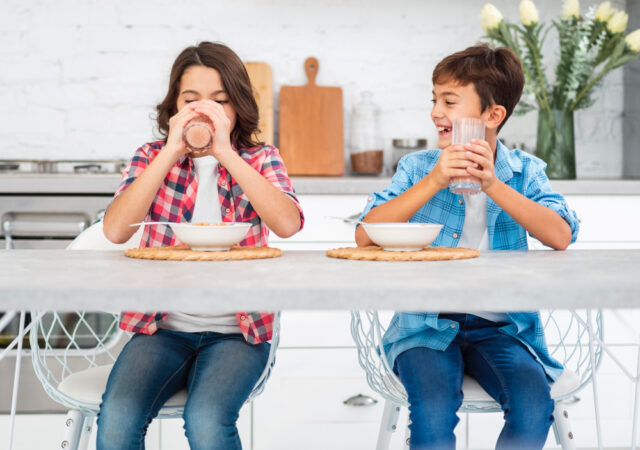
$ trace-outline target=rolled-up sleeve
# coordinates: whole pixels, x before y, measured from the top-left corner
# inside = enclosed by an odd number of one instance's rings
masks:
[[[133,157],[122,172],[122,180],[114,195],[114,199],[120,195],[146,168],[149,164],[149,152],[148,154],[149,145],[147,144],[137,149]]]
[[[579,220],[575,212],[570,207],[562,195],[553,191],[548,178],[545,172],[546,164],[540,160],[536,161],[532,159],[530,170],[527,171],[529,175],[526,181],[526,197],[554,211],[562,217],[569,225],[571,229],[572,238],[571,243],[575,242],[577,238],[579,230]]]
[[[300,203],[296,195],[290,179],[288,175],[284,164],[277,148],[273,146],[268,145],[263,148],[265,152],[265,157],[262,164],[260,173],[264,178],[281,191],[290,197],[300,213],[300,230],[304,225],[304,214]]]

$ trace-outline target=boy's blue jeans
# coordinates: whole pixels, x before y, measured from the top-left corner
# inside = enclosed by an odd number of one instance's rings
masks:
[[[188,387],[188,398],[184,409],[185,431],[191,449],[218,449],[223,450],[242,449],[236,426],[239,411],[262,373],[268,359],[270,344],[264,343],[253,345],[246,343],[241,334],[222,334],[213,332],[185,333],[159,329],[154,335],[137,334],[127,343],[111,371],[98,418],[97,449],[139,450],[145,448],[144,439],[149,424],[170,397],[184,387]]]
[[[497,323],[469,314],[441,314],[441,317],[457,321],[460,325],[458,334],[445,351],[421,347],[413,348],[402,353],[396,358],[395,367],[408,394],[410,414],[411,449],[455,449],[454,429],[459,420],[456,413],[464,400],[461,389],[464,371],[475,379],[501,406],[504,412],[505,423],[496,445],[496,449],[540,449],[544,446],[553,418],[554,401],[550,398],[550,387],[542,367],[522,344],[512,337],[497,331],[505,323]]]

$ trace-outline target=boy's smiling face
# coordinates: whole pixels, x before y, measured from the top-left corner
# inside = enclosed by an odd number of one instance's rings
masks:
[[[473,84],[461,85],[452,77],[442,84],[436,83],[433,89],[433,105],[431,113],[431,117],[438,131],[438,148],[443,149],[451,145],[452,139],[452,125],[454,120],[458,118],[480,118],[486,121],[489,109],[483,114],[480,97],[477,93]]]

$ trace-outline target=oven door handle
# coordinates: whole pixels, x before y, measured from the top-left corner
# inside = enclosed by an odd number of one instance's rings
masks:
[[[18,236],[51,238],[52,237],[74,238],[90,225],[90,218],[85,212],[27,212],[13,211],[5,213],[2,217],[2,229],[5,239],[5,249],[14,249],[14,238]]]

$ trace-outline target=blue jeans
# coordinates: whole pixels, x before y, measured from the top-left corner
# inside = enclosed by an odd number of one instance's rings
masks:
[[[441,314],[441,317],[457,321],[460,325],[458,333],[447,349],[443,351],[422,347],[413,348],[404,352],[397,357],[395,367],[407,392],[410,405],[411,449],[455,449],[454,429],[459,421],[456,413],[463,401],[462,387],[463,373],[469,374],[500,404],[504,413],[505,423],[496,445],[496,449],[541,449],[544,445],[553,417],[554,402],[550,396],[550,387],[543,369],[520,341],[497,330],[505,323],[497,323],[469,314]]]
[[[240,334],[222,334],[213,332],[185,333],[160,329],[154,335],[136,334],[130,339],[119,356],[110,374],[98,417],[97,450],[145,449],[144,441],[147,428],[165,402],[174,394],[187,386],[188,396],[184,409],[185,432],[191,449],[242,449],[236,426],[239,411],[262,373],[268,359],[270,344],[264,343],[254,345],[248,344]]]

